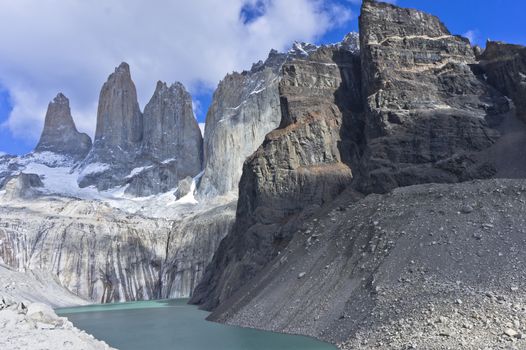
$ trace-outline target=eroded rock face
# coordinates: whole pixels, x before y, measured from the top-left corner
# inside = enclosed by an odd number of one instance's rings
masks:
[[[100,94],[97,118],[97,125],[95,139],[95,146],[101,149],[99,151],[110,151],[103,148],[105,147],[123,147],[127,149],[131,146],[137,145],[142,139],[143,124],[142,119],[142,115],[138,103],[136,88],[131,78],[130,68],[127,63],[122,63],[109,77],[107,81],[103,86]]]
[[[279,85],[282,115],[280,127],[267,135],[261,147],[245,162],[239,190],[239,200],[235,228],[222,243],[201,284],[196,290],[193,302],[202,303],[209,309],[226,299],[243,284],[263,268],[265,264],[288,244],[298,224],[325,203],[329,202],[352,182],[352,163],[358,164],[361,124],[361,94],[359,53],[340,46],[321,47],[309,55],[287,62],[283,67],[283,76]]]
[[[6,191],[0,198],[7,200],[17,200],[30,199],[36,197],[39,193],[38,189],[44,186],[39,176],[35,174],[20,173],[20,174],[13,176],[7,178],[1,190]]]
[[[115,71],[104,85],[100,95],[96,135],[93,149],[83,163],[78,182],[81,187],[95,185],[100,191],[114,187],[128,185],[126,193],[137,196],[147,196],[167,191],[176,187],[179,181],[185,177],[198,175],[202,169],[202,136],[192,110],[192,98],[181,83],[176,83],[169,87],[165,83],[159,82],[154,94],[145,109],[144,117],[139,108],[136,91],[127,63],[122,63]]]
[[[488,41],[483,54],[479,57],[481,66],[487,77],[487,81],[504,94],[512,98],[516,108],[517,115],[524,120],[526,120],[526,47],[498,42]]]
[[[169,159],[177,159],[180,169],[194,176],[202,170],[202,135],[192,109],[192,98],[181,83],[175,83],[169,87],[164,83],[158,82],[155,92],[150,101],[146,106],[144,112],[144,124],[143,153],[150,157],[161,161]]]
[[[476,159],[473,154],[489,148],[499,137],[499,133],[490,127],[497,125],[508,108],[506,100],[489,85],[475,75],[471,67],[476,63],[472,47],[467,39],[452,35],[438,18],[416,10],[404,9],[389,4],[366,1],[363,5],[360,20],[360,31],[363,90],[366,103],[366,127],[367,147],[363,161],[366,175],[361,181],[360,188],[366,192],[383,192],[399,186],[430,182],[455,182],[492,176],[496,171],[492,165]]]
[[[247,157],[253,153],[262,142],[266,134],[277,127],[281,119],[278,88],[279,80],[279,71],[287,56],[273,51],[265,62],[261,62],[253,66],[251,70],[240,73],[235,72],[226,76],[220,83],[214,95],[213,100],[207,115],[204,141],[205,171],[198,191],[200,195],[205,196],[221,195],[233,192],[237,193],[238,184],[241,176],[243,163]]]
[[[82,159],[87,155],[91,148],[92,144],[91,138],[86,134],[78,132],[72,117],[68,99],[60,92],[49,105],[47,111],[43,130],[38,144],[35,149],[35,152],[51,152],[56,153],[70,157],[77,161]]]
[[[136,165],[135,160],[140,150],[143,130],[142,114],[139,108],[136,89],[131,77],[129,65],[123,62],[109,77],[100,92],[95,139],[92,150],[82,164],[83,171],[78,180],[81,187],[95,185],[100,191],[122,184],[123,180]]]
[[[30,202],[16,203],[4,203],[0,208],[0,256],[4,264],[19,270],[38,270],[47,271],[58,279],[61,285],[80,297],[101,303],[123,301],[189,297],[222,238],[230,230],[234,216],[234,206],[230,204],[207,210],[202,210],[199,215],[190,215],[176,220],[156,219],[126,213],[99,202],[44,197]]]

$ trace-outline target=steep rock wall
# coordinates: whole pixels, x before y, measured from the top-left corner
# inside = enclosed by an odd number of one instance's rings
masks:
[[[0,209],[0,256],[4,264],[20,270],[33,269],[50,271],[65,288],[82,297],[97,302],[105,302],[184,297],[189,297],[223,236],[228,232],[233,221],[233,207],[228,205],[208,211],[202,210],[203,217],[190,215],[179,220],[153,219],[124,213],[101,203],[76,200],[41,198],[30,203],[22,202],[4,203]]]
[[[293,59],[284,65],[279,87],[282,114],[280,127],[267,135],[263,144],[245,163],[239,189],[239,199],[235,227],[222,243],[202,282],[197,288],[192,302],[203,304],[210,309],[226,299],[264,267],[269,260],[285,248],[298,224],[325,203],[330,201],[352,182],[352,164],[358,156],[360,139],[352,128],[361,129],[360,117],[361,95],[359,73],[359,57],[357,53],[338,46],[321,47],[307,57]],[[349,127],[350,131],[343,131],[343,125]]]

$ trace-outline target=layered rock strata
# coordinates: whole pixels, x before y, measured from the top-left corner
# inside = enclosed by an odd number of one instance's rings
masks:
[[[398,187],[424,183],[453,183],[496,176],[502,163],[496,161],[503,153],[510,138],[502,124],[514,118],[507,99],[484,79],[468,40],[451,34],[437,18],[415,10],[403,9],[389,4],[364,1],[360,21],[360,54],[343,53],[348,44],[322,48],[284,66],[280,85],[281,123],[278,129],[268,134],[262,146],[245,163],[239,189],[240,196],[234,229],[221,244],[192,300],[210,310],[224,302],[225,310],[244,294],[240,289],[261,272],[270,260],[286,251],[291,238],[299,234],[298,225],[329,203],[347,187],[365,194],[376,192],[384,193]],[[356,193],[352,198],[356,200],[362,194]]]
[[[226,299],[244,283],[256,274],[268,261],[285,248],[298,224],[325,203],[329,202],[351,183],[353,177],[352,164],[357,162],[361,141],[359,136],[361,107],[360,62],[358,53],[339,46],[330,46],[317,49],[308,56],[292,59],[283,66],[282,78],[279,84],[281,112],[281,122],[279,128],[269,133],[258,150],[245,162],[239,188],[239,200],[235,226],[232,232],[222,243],[192,301],[212,307]]]
[[[526,121],[526,48],[523,46],[503,43],[501,42],[488,41],[485,49],[483,53],[479,58],[481,60],[480,64],[483,70],[486,75],[487,81],[513,100],[519,117]]]
[[[475,154],[488,148],[496,142],[500,135],[493,127],[502,121],[503,116],[509,109],[506,99],[492,87],[474,73],[476,62],[472,47],[467,39],[452,35],[438,18],[416,10],[404,9],[388,4],[367,1],[363,3],[360,19],[360,34],[363,90],[367,116],[365,132],[367,146],[363,160],[364,176],[359,187],[366,192],[384,192],[399,186],[430,182],[454,182],[491,177],[496,171],[493,165],[478,159]]]

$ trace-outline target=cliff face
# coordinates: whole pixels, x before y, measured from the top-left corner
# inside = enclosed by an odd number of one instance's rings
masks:
[[[136,88],[132,80],[129,65],[123,62],[109,77],[107,81],[103,86],[100,93],[97,117],[97,125],[93,148],[83,162],[83,171],[79,179],[79,186],[84,187],[94,185],[100,190],[105,190],[115,186],[123,184],[123,179],[135,166],[134,162],[140,149],[143,129],[143,117],[138,104]]]
[[[220,83],[214,94],[212,102],[207,115],[204,142],[204,157],[205,161],[204,172],[198,191],[200,195],[208,197],[230,193],[236,194],[244,160],[255,151],[262,142],[266,134],[277,127],[280,121],[280,109],[278,88],[280,68],[287,56],[272,51],[267,60],[253,66],[251,70],[240,73],[235,72],[226,76]]]
[[[202,171],[203,153],[203,139],[196,119],[193,112],[191,96],[181,83],[175,83],[168,87],[164,82],[158,82],[155,92],[144,110],[144,130],[140,156],[135,163],[136,168],[143,164],[142,171],[127,177],[128,186],[125,192],[133,195],[146,196],[158,193],[163,193],[173,189],[178,186],[179,181],[187,177],[194,177]]]
[[[279,128],[267,135],[261,147],[245,162],[239,190],[239,201],[234,228],[221,244],[192,300],[207,309],[213,309],[219,305],[218,318],[228,321],[230,311],[252,301],[257,293],[246,294],[252,280],[264,284],[274,279],[263,271],[272,259],[276,263],[289,246],[291,239],[303,240],[302,233],[309,234],[310,243],[323,233],[301,228],[301,224],[318,214],[346,188],[353,193],[346,198],[352,202],[369,193],[384,193],[398,187],[429,183],[453,183],[496,176],[503,166],[497,159],[506,157],[505,147],[515,136],[510,137],[508,126],[515,118],[505,97],[484,79],[472,48],[466,39],[452,35],[436,17],[420,12],[373,1],[364,1],[360,21],[360,52],[349,52],[349,38],[340,45],[321,48],[283,66],[280,86],[281,122]],[[270,304],[262,307],[256,312],[276,316]],[[313,283],[324,273],[317,271]],[[518,138],[525,141],[525,133]]]
[[[512,98],[516,108],[518,116],[526,121],[526,48],[522,46],[509,44],[498,42],[488,41],[483,54],[479,57],[481,66],[487,77],[487,81],[489,82],[504,94]]]
[[[367,1],[363,4],[360,20],[360,33],[363,87],[367,115],[365,132],[367,139],[367,146],[363,160],[365,176],[359,186],[365,192],[384,192],[396,187],[429,182],[455,182],[478,178],[486,178],[496,174],[495,166],[475,157],[475,153],[486,150],[497,141],[500,135],[493,127],[499,124],[509,108],[505,98],[473,72],[476,62],[472,47],[467,39],[452,35],[438,18],[415,10],[405,9],[388,4]]]
[[[144,109],[144,121],[143,154],[159,160],[176,159],[181,170],[185,170],[193,176],[202,170],[202,135],[192,109],[192,98],[181,83],[175,83],[168,87],[166,83],[158,82],[156,89],[150,101]]]
[[[0,209],[0,256],[3,263],[19,270],[46,270],[70,291],[83,298],[97,302],[107,302],[188,297],[203,274],[204,268],[211,258],[219,243],[230,228],[233,218],[233,206],[224,206],[202,212],[202,216],[191,215],[177,220],[153,219],[125,213],[98,202],[53,198],[42,198],[27,202],[4,202]]]
[[[202,136],[192,110],[191,97],[182,84],[176,83],[169,87],[165,83],[159,82],[153,95],[142,114],[139,108],[135,86],[132,80],[129,65],[122,63],[109,78],[103,86],[100,94],[95,141],[92,150],[83,162],[78,182],[81,188],[94,185],[100,190],[106,190],[114,187],[127,185],[126,193],[136,196],[147,196],[168,191],[176,187],[179,181],[188,176],[194,177],[202,171]]]
[[[68,99],[63,94],[59,93],[49,105],[47,111],[43,130],[39,141],[34,152],[51,152],[70,157],[76,161],[82,160],[87,154],[91,148],[92,142],[90,137],[83,133],[78,132],[72,117]]]
[[[361,89],[359,75],[360,64],[358,53],[339,46],[320,48],[306,57],[292,59],[284,65],[279,87],[281,108],[281,123],[279,128],[269,133],[258,150],[246,160],[239,188],[239,199],[235,228],[222,243],[200,286],[196,290],[193,302],[203,303],[208,307],[213,307],[227,298],[245,282],[255,275],[269,260],[285,248],[299,222],[322,205],[330,201],[349,185],[353,177],[352,164],[357,162],[360,140]]]
[[[97,125],[95,137],[95,152],[101,152],[103,157],[105,156],[104,152],[110,152],[112,147],[126,149],[137,144],[142,140],[143,118],[138,103],[136,88],[131,78],[130,68],[127,63],[122,63],[108,79],[106,83],[104,84],[100,93],[97,117]]]

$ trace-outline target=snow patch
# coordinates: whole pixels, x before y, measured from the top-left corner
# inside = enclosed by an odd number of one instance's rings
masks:
[[[189,193],[179,199],[179,200],[175,201],[175,203],[180,204],[198,204],[198,201],[196,200],[194,195],[196,190],[197,184],[197,183],[204,174],[204,171],[203,171],[193,178],[191,186]]]
[[[88,164],[84,169],[83,168],[79,175],[79,180],[80,180],[89,175],[95,174],[102,173],[110,169],[110,165],[109,164],[101,163],[90,163],[92,164]]]
[[[135,176],[139,174],[148,169],[152,168],[152,166],[147,166],[149,167],[138,167],[133,169],[130,173],[130,174],[125,177],[127,179],[133,178]]]

